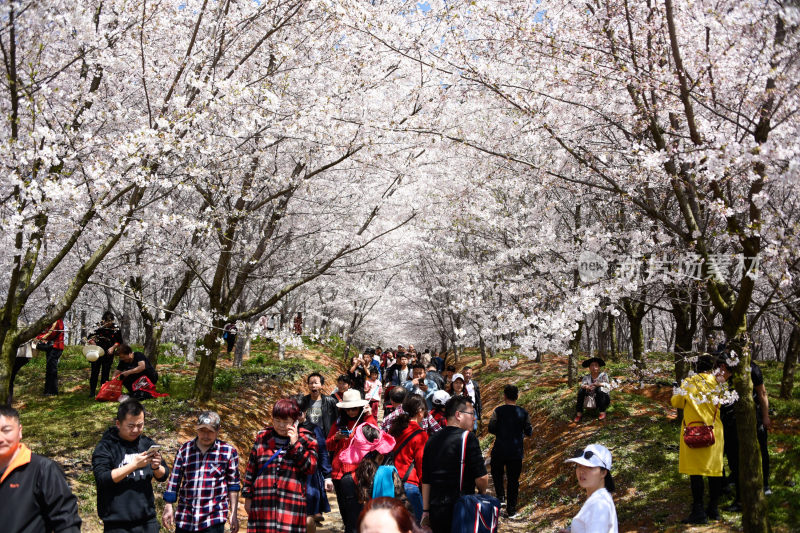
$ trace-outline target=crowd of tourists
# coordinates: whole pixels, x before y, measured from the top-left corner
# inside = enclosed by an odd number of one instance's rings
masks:
[[[476,434],[481,413],[481,388],[468,365],[459,372],[436,353],[407,351],[401,345],[395,350],[369,349],[352,359],[329,396],[323,375],[315,372],[306,377],[307,393],[280,398],[272,407],[271,423],[257,433],[241,479],[238,449],[220,439],[221,417],[213,411],[200,412],[195,423],[196,437],[180,446],[170,468],[158,444],[144,434],[146,410],[136,397],[120,402],[114,423],[102,436],[91,458],[97,493],[97,512],[106,532],[156,533],[160,529],[152,480],[164,483],[161,523],[178,532],[238,532],[238,498],[244,499],[248,532],[313,532],[331,510],[328,494],[334,491],[345,533],[372,531],[448,533],[488,525],[490,532],[501,518],[516,518],[525,439],[534,433],[528,412],[517,404],[519,390],[514,384],[503,387],[503,403],[492,411],[486,429],[496,437],[486,462]],[[735,412],[729,405],[720,410],[716,402],[699,400],[717,394],[731,374],[729,354],[723,347],[713,355],[699,358],[697,373],[686,379],[671,403],[685,413],[680,446],[679,472],[689,475],[693,504],[686,522],[702,523],[719,518],[723,453],[728,453],[729,468],[738,482],[736,443]],[[77,501],[55,462],[33,453],[21,443],[22,429],[16,409],[0,406],[0,498],[12,532],[80,531]],[[588,497],[566,532],[618,532],[610,449],[593,443],[566,462],[575,463],[577,482]],[[589,370],[579,386],[575,423],[581,422],[584,410],[595,410],[602,421],[610,404],[610,379],[600,369],[606,362],[594,356],[582,363]],[[95,337],[106,353],[115,352],[133,369],[139,369],[129,350],[104,315],[105,334]],[[753,363],[752,372],[759,423],[759,442],[766,442],[769,414],[760,368]],[[726,423],[707,443],[703,432],[686,428],[713,427],[719,417]],[[92,369],[92,384],[107,365],[102,362]],[[768,456],[764,452],[765,492],[768,488]],[[704,506],[704,478],[708,478],[709,500]],[[490,473],[496,497],[488,496]],[[739,506],[739,484],[732,510]]]

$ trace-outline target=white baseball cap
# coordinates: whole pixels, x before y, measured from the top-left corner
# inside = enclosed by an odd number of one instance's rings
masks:
[[[442,390],[438,390],[433,393],[431,400],[434,405],[444,406],[450,398],[450,395],[446,391]]]
[[[609,471],[612,469],[612,456],[610,451],[605,447],[599,444],[589,444],[584,450],[582,454],[576,457],[568,459],[564,462],[572,462],[589,467],[601,467]]]

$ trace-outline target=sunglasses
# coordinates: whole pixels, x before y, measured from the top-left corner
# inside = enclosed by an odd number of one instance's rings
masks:
[[[584,459],[588,460],[597,455],[596,453],[590,450],[587,450],[581,455]],[[605,466],[605,462],[598,456],[598,459],[604,469],[608,470],[609,469]]]

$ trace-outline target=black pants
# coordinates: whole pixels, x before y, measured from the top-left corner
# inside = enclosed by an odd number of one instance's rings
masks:
[[[517,507],[519,487],[519,479],[522,467],[522,459],[517,459],[505,457],[500,453],[491,455],[491,473],[496,495],[500,500],[504,499],[506,492],[504,489],[504,471],[508,478],[507,482],[508,486],[507,495],[507,513],[511,515],[515,514]]]
[[[431,530],[435,533],[451,533],[452,529],[454,506],[455,508],[455,503],[448,504],[434,501],[431,501],[429,514]]]
[[[703,479],[707,476],[691,475],[690,480],[693,504],[693,508],[702,509],[704,500],[704,483]],[[717,509],[722,489],[722,477],[708,477],[709,491],[709,509]]]
[[[600,412],[605,412],[610,404],[610,395],[598,389],[594,391],[597,409]],[[576,408],[576,413],[583,413],[584,405],[585,398],[588,392],[587,390],[581,387],[578,392],[578,396]]]
[[[724,447],[724,452],[727,458],[730,472],[729,480],[735,484],[735,501],[740,502],[739,461],[739,448],[737,426],[735,420],[732,422],[723,422],[723,429],[725,438]],[[763,484],[765,488],[769,486],[769,481],[770,469],[767,442],[768,433],[766,427],[759,423],[757,427],[757,437],[759,444],[762,464]]]
[[[58,364],[63,351],[60,349],[51,348],[46,351],[46,370],[44,390],[44,394],[58,394]]]
[[[158,533],[160,530],[160,526],[156,518],[153,518],[144,523],[104,523],[104,533]]]
[[[100,386],[109,380],[111,367],[114,359],[113,355],[105,354],[96,361],[91,362],[90,387],[91,396],[95,396],[96,394],[98,382],[98,378],[100,378]]]
[[[8,405],[11,405],[13,401],[14,388],[14,384],[16,376],[20,369],[30,362],[31,359],[24,357],[16,357],[15,360],[14,365],[12,369],[9,388]]]
[[[133,393],[133,386],[141,377],[145,376],[155,385],[158,381],[158,374],[156,370],[151,367],[145,369],[145,371],[135,374],[130,375],[123,378],[123,386],[127,389],[129,393]]]
[[[334,487],[338,502],[340,512],[344,526],[344,533],[356,533],[358,518],[363,506],[358,500],[357,489],[351,474],[347,474],[339,480],[333,480]]]

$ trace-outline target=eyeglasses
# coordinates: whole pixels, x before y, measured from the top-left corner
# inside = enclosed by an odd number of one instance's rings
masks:
[[[458,412],[469,415],[473,417],[475,416],[475,412],[474,411],[470,412],[464,411],[458,411]]]

